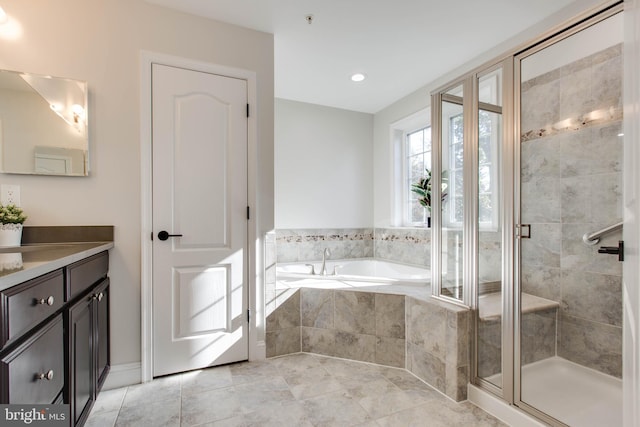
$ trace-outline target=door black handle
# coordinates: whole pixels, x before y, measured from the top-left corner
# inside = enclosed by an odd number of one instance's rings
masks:
[[[166,240],[170,237],[182,237],[182,234],[169,234],[167,231],[163,230],[157,234],[159,240],[164,241]]]
[[[618,260],[620,261],[624,261],[624,243],[623,241],[619,241],[617,247],[609,247],[605,246],[601,247],[598,249],[598,253],[603,254],[607,254],[618,255]]]

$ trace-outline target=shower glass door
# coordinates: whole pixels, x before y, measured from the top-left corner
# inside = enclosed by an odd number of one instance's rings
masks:
[[[622,13],[605,12],[604,17],[593,18],[516,57],[516,78],[520,78],[519,171],[518,253],[519,257],[516,309],[515,365],[515,404],[554,425],[563,424],[586,426],[621,425],[622,322],[621,265],[616,256],[597,253],[600,246],[617,246],[621,231],[607,234],[595,245],[584,244],[583,235],[592,233],[622,221]]]
[[[501,220],[501,173],[503,134],[502,108],[503,104],[503,70],[501,66],[477,77],[478,121],[477,144],[475,148],[477,155],[477,184],[476,188],[477,210],[477,292],[476,345],[477,363],[476,368],[477,376],[497,387],[502,389],[503,381],[502,370],[503,332],[502,231]]]
[[[465,88],[461,85],[449,90],[442,96],[441,113],[441,191],[441,295],[450,298],[463,301],[463,274],[464,258],[463,254],[464,188],[464,179],[463,172],[465,139],[463,97]]]

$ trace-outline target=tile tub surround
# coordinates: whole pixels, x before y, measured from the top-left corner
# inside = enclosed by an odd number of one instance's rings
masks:
[[[559,356],[587,367],[618,377],[622,371],[622,264],[614,257],[596,253],[599,246],[616,246],[621,237],[620,232],[605,236],[598,245],[590,247],[583,244],[581,236],[617,222],[622,218],[622,170],[623,140],[618,135],[622,130],[622,45],[617,45],[561,68],[535,78],[522,84],[522,133],[521,137],[522,179],[522,223],[531,224],[531,239],[522,240],[522,287],[524,292],[557,301],[559,305],[557,347]],[[572,126],[558,129],[551,126],[568,118],[575,119]],[[593,111],[607,111],[593,120]]]
[[[424,298],[376,292],[311,288],[276,290],[283,300],[267,316],[267,356],[271,357],[298,352],[305,352],[373,363],[380,365],[405,368],[444,394],[457,401],[466,400],[466,387],[469,377],[469,310],[432,299],[426,294]]]
[[[149,383],[101,392],[85,426],[165,426],[169,427],[190,426],[366,426],[462,426],[499,427],[507,425],[468,402],[455,403],[409,373],[405,370],[309,354],[296,354],[256,362],[245,362],[185,373],[156,379]]]
[[[277,262],[317,261],[322,259],[324,250],[328,248],[331,254],[330,259],[365,258],[373,257],[373,229],[367,228],[355,228],[351,229],[276,229],[276,258]]]
[[[277,262],[285,262],[316,261],[321,260],[324,249],[328,247],[331,253],[330,259],[365,258],[373,257],[408,264],[425,267],[430,267],[431,247],[431,229],[421,228],[355,228],[351,229],[279,229],[275,231],[276,258]]]

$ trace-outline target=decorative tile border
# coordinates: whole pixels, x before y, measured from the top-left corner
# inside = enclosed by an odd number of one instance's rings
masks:
[[[327,247],[330,251],[332,259],[364,258],[374,257],[402,263],[430,267],[431,241],[431,229],[411,228],[355,228],[353,229],[281,229],[276,231],[276,240],[277,262],[295,262],[318,261]]]

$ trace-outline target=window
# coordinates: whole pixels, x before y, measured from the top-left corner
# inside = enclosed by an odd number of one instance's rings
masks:
[[[404,213],[405,225],[420,226],[424,226],[427,222],[429,211],[418,202],[419,195],[411,191],[411,185],[417,182],[426,175],[426,169],[431,170],[431,127],[429,126],[405,135],[404,148],[404,177],[405,206]]]
[[[392,125],[391,129],[392,133],[394,182],[392,199],[394,204],[393,225],[409,227],[426,227],[429,211],[418,202],[419,196],[411,191],[411,185],[417,182],[426,175],[426,169],[431,169],[431,140],[430,109],[426,108]]]

